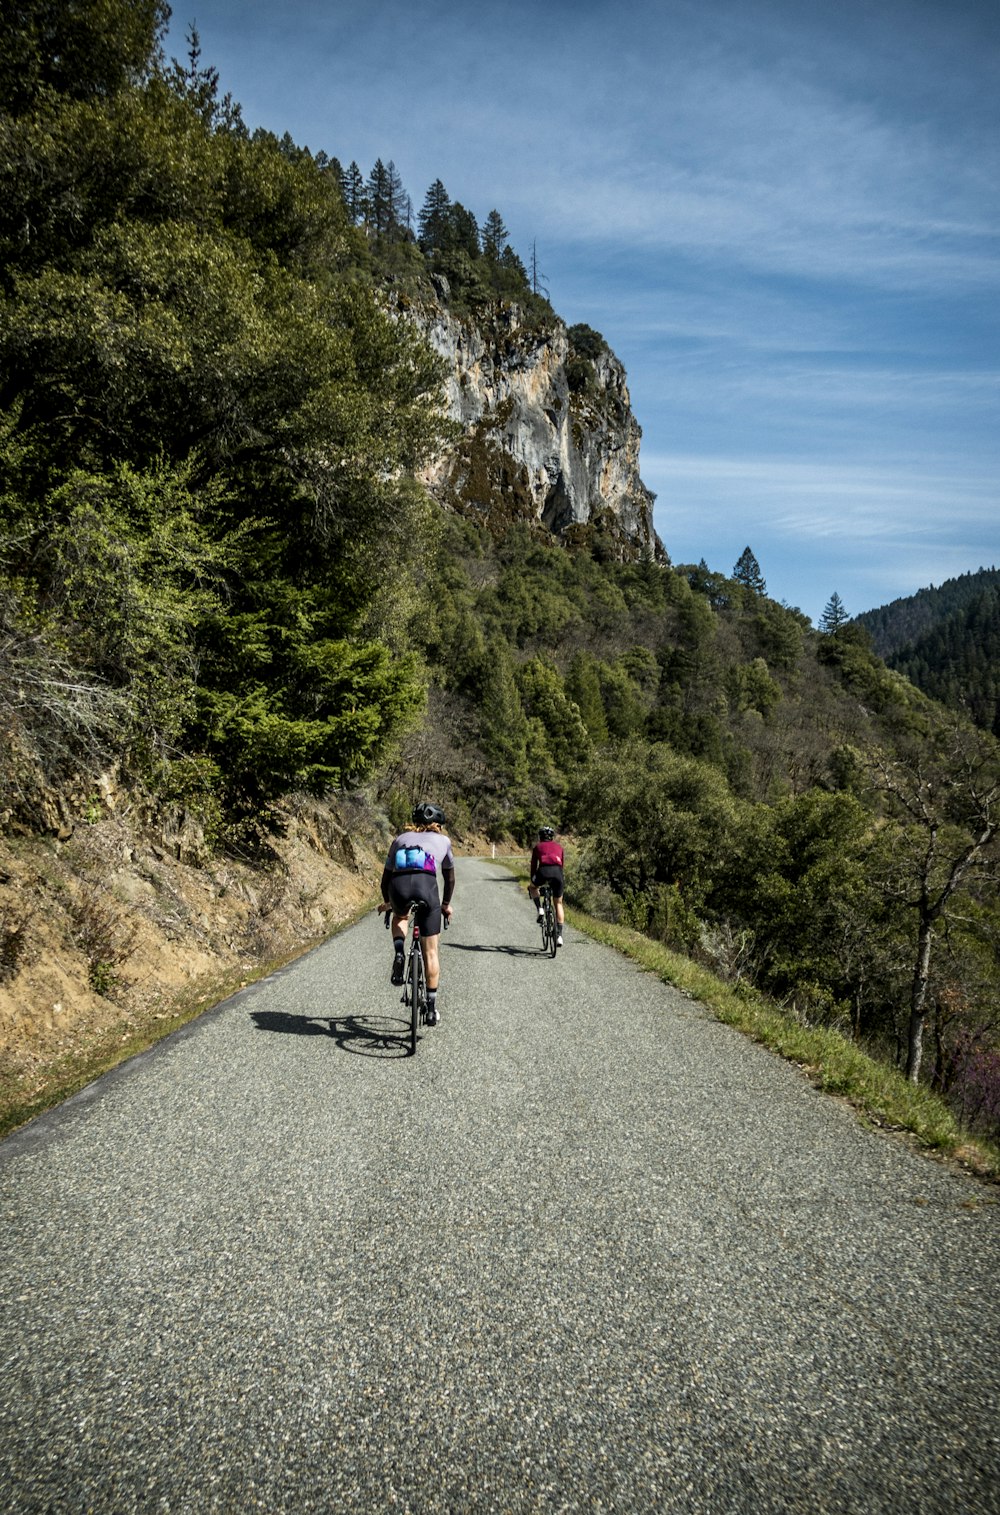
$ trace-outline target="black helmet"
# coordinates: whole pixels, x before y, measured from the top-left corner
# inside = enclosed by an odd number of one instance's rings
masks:
[[[412,813],[413,823],[418,826],[428,826],[434,824],[445,825],[445,816],[443,810],[435,804],[424,802],[416,804]]]
[[[555,832],[554,828],[550,826],[544,826],[539,829],[538,836],[538,841],[550,841],[554,840]]]

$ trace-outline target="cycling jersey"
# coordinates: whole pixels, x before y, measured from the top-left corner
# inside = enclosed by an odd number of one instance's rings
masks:
[[[454,860],[450,839],[443,833],[410,830],[402,832],[393,840],[386,858],[385,871],[392,876],[407,873],[426,873],[434,877],[439,865],[442,871],[454,869]]]
[[[428,936],[439,935],[442,926],[441,905],[450,903],[454,886],[454,859],[450,839],[444,833],[410,830],[395,837],[388,851],[382,878],[382,898],[389,901],[397,917],[405,915],[413,902],[418,905],[418,920],[422,932]],[[438,865],[441,870],[445,886],[443,903],[439,898],[437,876]]]
[[[531,854],[530,871],[533,877],[540,866],[554,866],[562,869],[564,865],[564,854],[562,846],[553,841],[541,841],[536,843]]]

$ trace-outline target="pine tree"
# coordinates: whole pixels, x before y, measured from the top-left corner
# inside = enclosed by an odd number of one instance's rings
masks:
[[[820,621],[819,630],[825,634],[833,634],[849,621],[849,615],[838,593],[835,590],[826,606]]]
[[[365,224],[377,235],[382,235],[390,229],[391,201],[390,172],[379,157],[374,165],[367,181]]]
[[[766,583],[762,575],[759,563],[748,544],[734,566],[732,574],[733,579],[757,595],[762,596],[766,595]]]
[[[567,673],[565,683],[566,695],[576,706],[591,740],[599,744],[606,742],[609,734],[603,701],[597,660],[588,652],[581,650],[574,655]]]
[[[517,687],[514,662],[508,644],[498,636],[489,644],[486,673],[480,706],[481,734],[483,750],[495,779],[501,787],[524,782],[528,775],[528,759],[527,746],[529,726]]]
[[[400,175],[392,159],[386,164],[387,186],[387,222],[386,231],[391,234],[400,232],[406,226],[408,198]]]
[[[490,211],[482,227],[482,250],[485,257],[494,262],[499,262],[507,243],[508,231],[498,211],[494,209]]]
[[[448,219],[452,204],[441,179],[437,179],[428,189],[418,219],[418,240],[423,252],[430,252],[441,248],[446,244],[448,229]]]
[[[367,203],[364,178],[356,161],[352,161],[344,173],[342,189],[343,197],[352,221],[357,224],[365,218]]]
[[[479,231],[475,216],[457,200],[452,206],[449,214],[448,245],[451,250],[464,252],[473,259],[480,257],[480,246]]]
[[[167,76],[174,88],[192,105],[207,128],[232,130],[241,136],[247,134],[239,106],[228,92],[220,101],[218,90],[220,76],[217,68],[202,63],[200,37],[196,27],[192,24],[187,31],[188,55],[186,67],[174,59]]]
[[[525,290],[529,287],[527,273],[523,263],[513,248],[508,244],[503,250],[500,261],[506,277],[506,284],[516,291]]]

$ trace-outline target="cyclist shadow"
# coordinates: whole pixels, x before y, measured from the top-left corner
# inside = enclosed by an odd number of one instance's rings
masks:
[[[450,942],[443,944],[443,949],[471,952],[478,952],[499,953],[512,956],[528,956],[533,957],[538,955],[538,948],[528,948],[501,944],[492,945],[467,943]]]
[[[359,1056],[390,1058],[409,1056],[410,1022],[399,1017],[359,1013],[337,1017],[318,1017],[298,1016],[280,1012],[256,1011],[250,1016],[258,1029],[274,1033],[332,1038],[340,1050]]]

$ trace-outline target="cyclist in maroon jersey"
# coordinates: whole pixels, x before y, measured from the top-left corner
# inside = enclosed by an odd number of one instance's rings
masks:
[[[562,846],[554,841],[555,831],[550,825],[541,828],[531,854],[529,894],[535,903],[538,914],[538,921],[542,922],[544,918],[539,895],[539,886],[544,883],[550,884],[558,923],[557,948],[563,945],[562,929],[564,924],[563,894],[564,890],[564,854]]]

